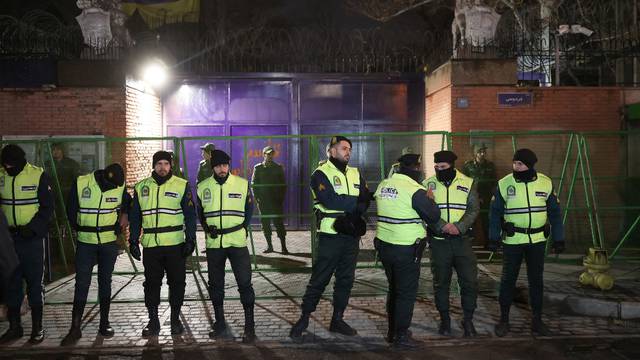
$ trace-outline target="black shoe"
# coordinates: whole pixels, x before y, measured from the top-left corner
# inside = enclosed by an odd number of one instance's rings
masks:
[[[227,335],[227,327],[226,322],[222,321],[216,321],[213,326],[213,330],[209,332],[209,337],[212,339],[223,337]]]
[[[158,307],[148,307],[149,318],[149,322],[145,327],[142,332],[142,336],[145,337],[158,336],[160,332],[160,324],[158,316]]]
[[[61,342],[60,346],[71,346],[76,344],[77,342],[82,336],[81,328],[72,326],[67,334],[63,339]]]
[[[101,336],[106,337],[110,337],[114,336],[115,332],[111,326],[109,321],[110,303],[110,298],[105,300],[100,301],[100,322],[98,331]]]
[[[18,339],[23,336],[23,329],[21,325],[20,308],[15,309],[9,308],[7,313],[7,317],[9,322],[9,328],[0,338],[0,343],[5,343],[13,341]]]
[[[30,338],[28,343],[35,344],[41,343],[45,337],[45,332],[42,326],[43,310],[43,305],[32,306],[31,312],[32,318],[32,330]]]
[[[289,335],[292,339],[296,340],[302,338],[303,331],[306,330],[309,324],[309,318],[310,314],[302,314],[298,321],[296,322],[290,331]]]
[[[450,317],[446,316],[447,317],[441,317],[441,319],[438,331],[439,334],[445,336],[451,336],[451,322]]]
[[[174,335],[181,335],[184,331],[184,327],[181,321],[179,319],[176,321],[171,321],[171,334]]]
[[[75,345],[82,336],[81,327],[81,323],[85,305],[85,303],[81,302],[74,302],[72,313],[72,321],[70,329],[68,333],[61,342],[60,346],[66,346]]]
[[[472,320],[463,320],[461,323],[464,332],[463,336],[468,338],[469,337],[475,337],[477,336],[477,332],[475,328]]]
[[[494,332],[498,337],[503,337],[508,334],[510,330],[510,326],[508,322],[504,321],[500,321],[499,323],[495,325]]]
[[[243,343],[248,344],[254,343],[256,339],[255,331],[254,312],[254,304],[246,305],[244,307],[245,322],[244,327],[244,334],[242,340]]]
[[[106,337],[111,337],[115,335],[115,331],[114,330],[111,326],[109,322],[104,323],[101,321],[98,332],[101,336]]]
[[[274,251],[275,250],[271,247],[268,248],[262,252],[266,254],[270,253],[273,253]]]
[[[398,334],[393,342],[392,346],[394,349],[403,350],[415,349],[421,347],[423,343],[413,338],[409,332],[402,334]]]
[[[282,249],[282,254],[284,255],[288,255],[290,254],[288,250],[285,248]]]
[[[537,318],[539,319],[534,318],[532,322],[531,328],[532,332],[536,333],[540,336],[550,336],[551,332],[544,322],[541,319]]]
[[[357,335],[357,331],[346,323],[342,318],[332,318],[329,330],[331,332],[335,332],[344,335],[349,336],[353,336]]]
[[[245,328],[244,334],[242,338],[242,342],[246,344],[253,344],[255,341],[256,340],[255,329],[251,328],[249,329]]]

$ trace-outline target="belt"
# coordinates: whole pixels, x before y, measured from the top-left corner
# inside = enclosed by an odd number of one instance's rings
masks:
[[[544,231],[545,227],[546,226],[541,226],[543,227],[533,228],[524,228],[516,227],[514,228],[515,232],[519,233],[528,234],[534,234],[539,233]]]
[[[221,235],[232,233],[244,228],[245,227],[244,224],[240,224],[229,228],[219,229],[220,228],[215,228],[215,230],[216,234]]]
[[[94,233],[107,232],[113,231],[117,230],[115,225],[110,225],[108,226],[97,227],[85,226],[78,226],[77,231],[82,232]]]
[[[184,227],[182,226],[184,225],[179,225],[177,226],[170,226],[154,228],[143,228],[143,230],[145,234],[154,234],[172,232],[178,231],[182,231]]]

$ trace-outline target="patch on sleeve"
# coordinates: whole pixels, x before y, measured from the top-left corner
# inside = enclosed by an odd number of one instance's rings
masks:
[[[318,187],[319,192],[320,191],[322,191],[326,190],[326,186],[325,188],[324,184],[320,183]]]

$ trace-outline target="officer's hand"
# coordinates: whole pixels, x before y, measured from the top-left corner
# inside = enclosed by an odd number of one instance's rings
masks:
[[[561,254],[565,249],[565,242],[563,241],[554,241],[552,245],[553,250],[555,254]]]
[[[34,237],[36,235],[34,231],[29,228],[29,227],[25,225],[26,226],[19,226],[18,229],[19,236],[25,239],[29,239]]]
[[[486,246],[486,249],[489,251],[493,252],[497,252],[499,247],[499,241],[495,240],[489,240]]]
[[[444,227],[443,225],[442,231],[447,234],[454,235],[459,235],[460,233],[458,229],[455,225],[451,223],[447,223]]]
[[[435,199],[432,189],[429,188],[427,191],[427,197],[432,200],[434,200]]]
[[[139,246],[139,244],[137,243],[133,244],[132,242],[129,247],[130,253],[133,258],[139,261],[141,260],[141,252]]]
[[[186,258],[189,256],[194,252],[195,248],[195,241],[188,241],[184,243],[182,247],[182,255],[185,259]]]
[[[128,218],[128,214],[124,213],[123,212],[120,216],[119,221],[119,225],[122,231],[123,232],[124,232],[129,224]]]

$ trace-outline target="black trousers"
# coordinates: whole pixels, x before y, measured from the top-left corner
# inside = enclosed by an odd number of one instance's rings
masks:
[[[545,248],[545,241],[532,244],[512,245],[504,244],[503,257],[503,263],[499,297],[499,301],[501,308],[509,308],[513,300],[516,283],[523,258],[526,263],[529,288],[530,305],[534,316],[540,316],[542,312],[543,292],[543,279]]]
[[[167,276],[167,282],[169,286],[169,302],[172,307],[181,307],[184,299],[186,272],[186,261],[181,252],[183,244],[169,246],[163,246],[144,248],[143,258],[144,272],[145,277],[144,286],[145,305],[148,307],[157,307],[160,303],[160,292],[165,271]]]
[[[251,306],[255,303],[255,295],[252,283],[252,278],[251,261],[248,249],[245,245],[245,247],[213,248],[207,248],[206,250],[208,269],[209,285],[208,290],[214,307],[223,306],[225,293],[225,272],[226,260],[229,259],[238,286],[241,302],[244,307]]]
[[[379,254],[389,285],[386,306],[389,324],[389,329],[392,334],[406,334],[411,324],[416,297],[419,283],[420,271],[420,262],[415,262],[415,247],[412,245],[396,245],[384,242],[375,238],[375,246]]]
[[[94,266],[98,264],[98,291],[100,300],[109,300],[111,297],[111,289],[112,275],[118,254],[118,246],[115,241],[104,244],[90,244],[78,241],[75,260],[76,277],[74,298],[74,302],[86,302],[89,288],[91,283],[91,277]]]
[[[470,238],[465,236],[458,236],[441,240],[437,239],[431,239],[431,267],[433,275],[433,284],[436,307],[440,313],[444,313],[449,311],[449,305],[450,287],[453,269],[456,271],[461,292],[461,302],[462,308],[467,318],[472,315],[476,307],[478,285],[477,280],[477,260],[472,248],[472,242]]]
[[[44,247],[44,238],[25,239],[17,235],[13,235],[15,250],[19,260],[19,264],[12,276],[7,288],[6,301],[8,308],[13,309],[19,309],[22,303],[24,295],[23,286],[23,280],[26,281],[28,301],[31,307],[43,305],[44,301],[44,256],[45,252]]]
[[[355,276],[355,271],[359,247],[359,238],[341,234],[331,234],[319,233],[318,250],[317,258],[312,270],[312,274],[304,294],[301,308],[304,313],[310,313],[314,311],[325,289],[334,273],[335,273],[335,280],[333,298],[333,303],[334,309],[340,312],[344,311],[347,307]]]

